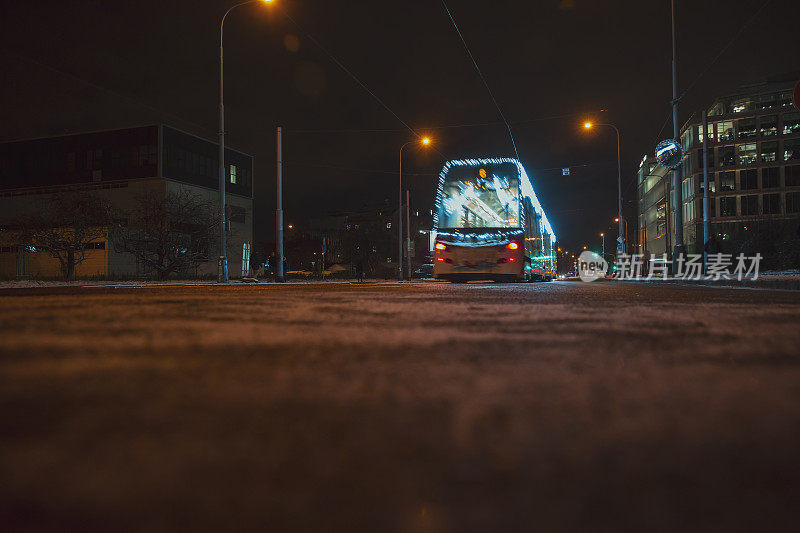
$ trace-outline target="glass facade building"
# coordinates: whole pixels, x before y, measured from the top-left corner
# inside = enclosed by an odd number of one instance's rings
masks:
[[[703,247],[703,138],[707,135],[710,231],[724,252],[778,254],[782,241],[792,241],[800,221],[800,111],[793,105],[791,97],[794,82],[764,84],[747,88],[738,93],[715,100],[707,111],[707,130],[703,132],[701,112],[695,113],[683,126],[680,139],[685,152],[681,168],[682,206],[684,241],[690,253],[702,252]],[[674,217],[674,206],[668,205],[671,200],[671,174],[649,157],[644,158],[638,174],[639,252],[661,253],[671,248],[671,235],[667,232],[666,247],[659,241],[662,227],[670,225]],[[652,190],[657,190],[658,201],[654,201]],[[664,215],[665,209],[670,212],[669,218]],[[660,220],[654,230],[652,223]]]

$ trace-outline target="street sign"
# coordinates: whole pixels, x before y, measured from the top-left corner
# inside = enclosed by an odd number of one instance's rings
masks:
[[[570,168],[566,167],[568,168],[562,168],[562,176],[569,176],[570,174]]]
[[[623,236],[618,236],[617,241],[618,243],[623,244],[624,242],[623,238],[621,237]]]
[[[624,252],[624,248],[622,243],[618,243],[617,248],[617,256],[619,256],[623,254]]]
[[[682,147],[678,141],[674,139],[667,139],[658,143],[655,150],[655,155],[658,162],[663,166],[670,169],[675,169],[679,167],[683,158],[683,151]]]
[[[795,106],[799,111],[800,109],[800,81],[798,81],[794,88],[793,93],[793,102]]]

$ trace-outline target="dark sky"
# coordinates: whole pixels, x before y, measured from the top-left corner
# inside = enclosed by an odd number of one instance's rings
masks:
[[[273,4],[254,4],[236,9],[226,22],[226,116],[229,145],[255,156],[256,240],[270,240],[274,229],[275,125],[284,126],[285,192],[286,220],[299,223],[316,212],[358,208],[367,202],[395,201],[398,148],[412,135],[284,16],[287,12],[354,73],[410,126],[434,137],[436,151],[407,149],[404,168],[415,208],[431,209],[438,172],[445,158],[514,155],[508,134],[438,0],[346,0],[340,1],[274,0]],[[584,132],[579,125],[588,115],[617,124],[622,133],[623,190],[628,214],[635,226],[635,174],[639,160],[672,131],[671,121],[658,136],[670,109],[670,9],[668,0],[599,1],[595,0],[449,0],[448,4],[515,133],[519,152],[558,236],[569,248],[593,243],[600,231],[609,230],[616,211],[616,148],[613,129]],[[161,122],[213,139],[217,129],[219,18],[234,1],[190,0],[43,0],[35,2],[3,2],[0,12],[0,58],[5,80],[0,89],[0,140],[5,140]],[[800,70],[797,0],[773,0],[755,17],[764,0],[679,1],[679,92],[686,88],[745,25],[746,29],[688,92],[680,108],[681,121],[715,97],[772,75]],[[561,177],[563,166],[572,166],[571,177]],[[490,123],[471,127],[441,127]]]

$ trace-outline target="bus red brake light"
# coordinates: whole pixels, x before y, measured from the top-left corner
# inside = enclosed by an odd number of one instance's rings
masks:
[[[435,249],[442,251],[443,251],[447,250],[447,246],[444,244],[439,242],[435,244]]]
[[[506,247],[511,250],[516,250],[519,248],[519,244],[515,242],[509,242]]]

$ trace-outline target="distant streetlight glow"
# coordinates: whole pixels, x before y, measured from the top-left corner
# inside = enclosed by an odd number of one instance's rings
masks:
[[[590,122],[586,122],[585,124],[584,122],[584,127],[587,129],[589,129],[594,125]]]
[[[422,140],[422,144],[427,145],[431,142],[430,138],[426,137],[425,136]]]

